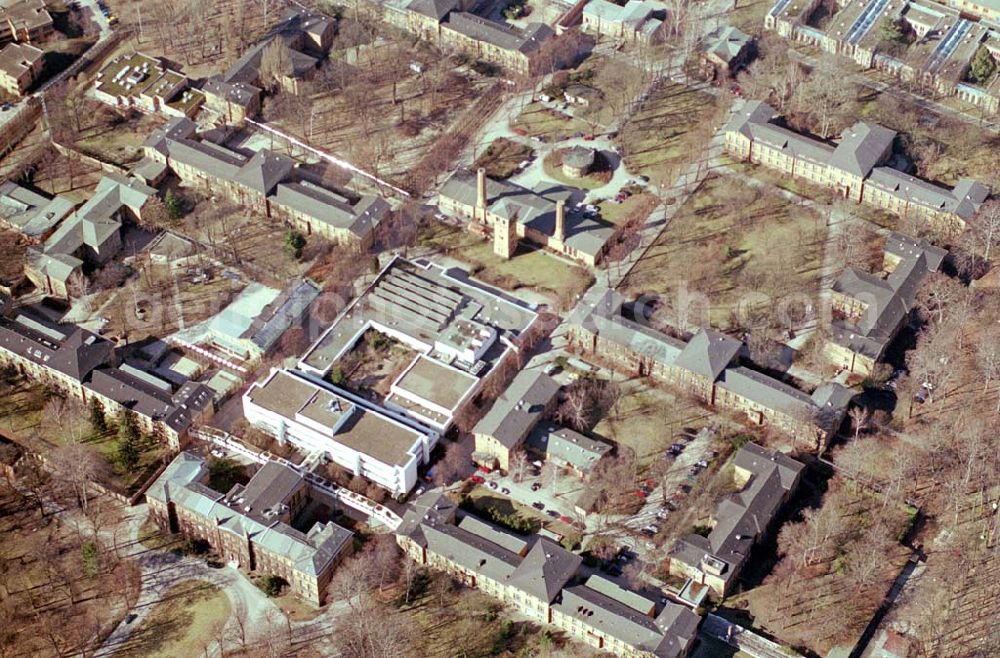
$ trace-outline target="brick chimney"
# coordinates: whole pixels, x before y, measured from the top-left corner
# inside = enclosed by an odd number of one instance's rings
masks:
[[[556,201],[554,238],[561,243],[565,241],[565,201],[561,199]]]
[[[480,219],[485,222],[486,218],[486,213],[485,211],[487,203],[486,186],[486,176],[484,167],[477,170],[477,194],[476,207],[477,211],[482,211]]]

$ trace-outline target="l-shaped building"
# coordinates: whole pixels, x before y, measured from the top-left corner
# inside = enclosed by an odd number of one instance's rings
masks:
[[[631,318],[624,308],[624,298],[609,290],[593,308],[584,310],[570,319],[571,346],[584,354],[590,353],[617,369],[632,375],[647,376],[672,388],[691,394],[710,406],[741,412],[755,425],[769,425],[798,439],[821,440],[840,426],[852,396],[850,390],[836,383],[824,383],[810,394],[740,363],[746,349],[742,342],[710,329],[701,329],[688,340],[672,336]]]
[[[197,134],[197,124],[184,116],[171,120],[164,128],[154,131],[144,142],[144,155],[151,160],[166,165],[185,183],[225,197],[235,203],[253,209],[268,218],[282,219],[307,235],[318,235],[331,241],[366,249],[373,243],[377,226],[391,212],[388,204],[380,197],[365,195],[353,202],[339,193],[322,185],[314,175],[307,174],[290,158],[264,148],[249,156],[208,139],[216,133]]]
[[[712,528],[707,536],[687,535],[677,540],[669,552],[669,572],[706,585],[721,598],[731,590],[755,544],[767,534],[780,508],[796,490],[804,465],[782,453],[769,451],[751,442],[739,449],[732,459],[734,484],[739,487],[739,492],[728,495],[718,503],[712,516]]]
[[[775,109],[761,101],[750,101],[733,115],[723,129],[726,150],[736,158],[765,166],[831,189],[845,198],[887,210],[898,215],[919,217],[938,230],[954,235],[961,232],[991,193],[986,186],[972,179],[962,179],[950,190],[887,166],[896,136],[895,131],[862,121],[847,129],[836,144],[807,137],[779,124]]]
[[[470,515],[462,516],[455,503],[439,492],[431,491],[416,499],[396,532],[397,542],[414,561],[451,574],[467,585],[482,590],[537,622],[556,627],[570,636],[602,651],[629,658],[685,658],[693,646],[701,618],[688,608],[671,602],[658,603],[599,575],[583,576],[580,572],[582,558],[545,537],[516,535]]]

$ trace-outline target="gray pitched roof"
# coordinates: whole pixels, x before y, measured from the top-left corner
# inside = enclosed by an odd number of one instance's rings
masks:
[[[733,361],[742,348],[742,343],[719,332],[709,329],[702,329],[691,338],[675,361],[675,365],[688,369],[706,378],[711,381],[715,381],[726,367]]]
[[[881,126],[861,121],[856,123],[845,131],[829,162],[831,166],[838,168],[860,177],[867,177],[884,156],[891,148],[897,132]]]
[[[18,309],[14,318],[0,317],[0,347],[40,365],[60,372],[77,381],[82,381],[97,367],[109,361],[114,348],[113,343],[91,332],[74,325],[55,325],[26,308]]]
[[[942,212],[950,212],[967,221],[974,215],[989,195],[989,190],[985,185],[968,178],[961,179],[955,187],[951,190],[899,171],[890,167],[876,167],[872,171],[868,184],[892,193],[909,203]]]
[[[518,28],[507,24],[495,22],[467,12],[452,12],[445,26],[450,29],[470,38],[488,43],[503,49],[528,54],[538,49],[544,41],[555,35],[554,31],[546,25],[535,22],[530,23],[523,29]]]
[[[263,149],[254,154],[250,159],[239,171],[235,179],[247,187],[253,189],[266,195],[271,193],[275,186],[292,171],[295,162],[288,157]]]
[[[526,370],[518,373],[507,389],[496,401],[491,409],[474,427],[473,433],[491,436],[509,449],[513,449],[527,434],[541,418],[547,407],[554,399],[559,389],[559,384],[549,376],[537,370]]]
[[[439,22],[443,21],[451,11],[455,10],[459,5],[458,0],[411,0],[406,6],[407,10],[432,18]]]
[[[432,490],[426,492],[415,499],[409,506],[396,530],[397,534],[409,537],[421,545],[426,547],[426,541],[421,528],[423,523],[447,525],[453,522],[458,508],[456,503],[439,490]]]
[[[611,451],[612,447],[609,443],[588,437],[569,428],[558,428],[548,432],[546,439],[546,450],[549,459],[555,458],[571,465],[580,470],[585,472],[591,469],[603,456]]]
[[[592,577],[586,584],[570,586],[564,589],[560,601],[553,605],[554,609],[573,619],[578,619],[583,623],[626,643],[651,653],[658,658],[678,658],[685,654],[696,634],[701,619],[695,613],[681,606],[668,603],[657,618],[643,614],[591,587]]]
[[[733,463],[738,467],[751,473],[750,479],[740,492],[726,496],[717,504],[713,517],[715,524],[707,538],[695,535],[684,536],[676,542],[671,550],[670,557],[697,568],[706,555],[726,561],[730,566],[721,577],[728,582],[744,563],[757,539],[765,533],[785,497],[796,484],[804,465],[781,453],[770,451],[751,443],[742,447],[733,458]]]
[[[509,584],[541,600],[551,603],[562,589],[575,574],[582,563],[582,557],[566,550],[556,543],[545,537],[540,537],[509,578]]]
[[[752,41],[752,37],[743,32],[736,27],[727,25],[712,31],[706,38],[705,52],[713,54],[721,60],[727,62],[737,57],[743,49]]]
[[[67,197],[58,195],[50,199],[18,185],[10,181],[0,182],[0,221],[8,224],[29,237],[39,238],[52,229],[72,212],[75,204]]]
[[[207,487],[204,483],[209,473],[203,458],[182,451],[149,488],[146,495],[158,501],[169,501],[204,518],[206,523],[222,532],[231,533],[250,540],[262,548],[291,562],[295,569],[310,576],[319,577],[332,565],[338,555],[346,549],[353,536],[351,532],[333,523],[317,523],[305,534],[281,522],[265,523],[244,513],[237,501]],[[281,490],[288,491],[290,482],[287,472],[270,468],[257,473],[263,491],[270,485],[266,480],[276,477],[280,480],[270,493],[276,495],[270,500],[274,505]]]
[[[498,181],[487,178],[487,204],[491,213],[510,219],[547,236],[553,235],[555,227],[555,206],[558,199],[567,200],[567,210],[565,218],[565,244],[576,251],[595,257],[599,255],[614,232],[613,226],[589,217],[573,208],[570,202],[576,193],[572,189],[557,185],[543,185],[534,191],[507,181]],[[476,201],[476,173],[466,169],[459,169],[442,185],[439,195],[467,206],[474,206]]]

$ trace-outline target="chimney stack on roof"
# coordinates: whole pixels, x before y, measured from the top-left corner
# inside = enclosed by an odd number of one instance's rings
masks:
[[[476,208],[484,211],[482,219],[485,221],[485,209],[487,204],[486,187],[486,174],[484,168],[480,167],[477,171],[477,193]]]
[[[554,238],[561,243],[565,241],[565,202],[562,198],[556,201]]]

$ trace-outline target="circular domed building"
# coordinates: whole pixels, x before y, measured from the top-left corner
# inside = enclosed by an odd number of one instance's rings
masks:
[[[571,178],[583,178],[590,172],[594,165],[596,157],[596,153],[594,149],[581,146],[575,146],[568,149],[563,153],[562,160],[562,170],[564,175]]]

